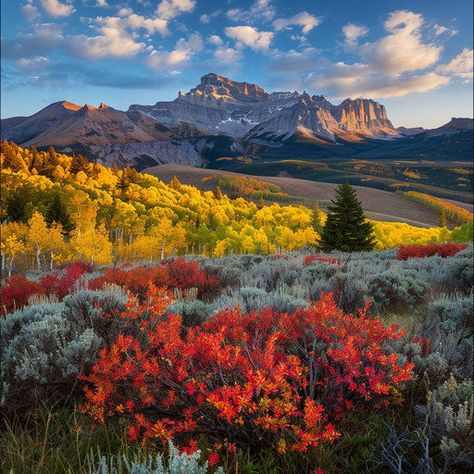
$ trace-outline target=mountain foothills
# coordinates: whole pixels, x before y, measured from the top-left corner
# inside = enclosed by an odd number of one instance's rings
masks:
[[[277,92],[269,93],[257,85],[244,82],[237,82],[216,74],[211,73],[202,77],[200,84],[186,93],[180,92],[175,100],[168,102],[158,102],[154,105],[131,105],[127,111],[120,111],[101,103],[98,108],[88,105],[81,106],[65,101],[53,103],[30,117],[15,117],[2,120],[2,137],[22,145],[42,147],[54,146],[60,150],[85,152],[90,158],[111,166],[114,161],[123,166],[130,165],[139,169],[156,164],[175,163],[203,166],[215,157],[263,154],[268,150],[279,149],[280,155],[293,154],[295,141],[305,143],[302,159],[309,155],[330,158],[334,156],[369,154],[373,158],[386,158],[395,152],[397,157],[430,158],[440,136],[456,137],[450,141],[450,158],[460,160],[472,152],[473,119],[455,118],[444,126],[434,130],[394,128],[383,105],[371,99],[346,99],[338,105],[333,105],[322,96],[295,92]],[[433,159],[441,159],[435,154]]]

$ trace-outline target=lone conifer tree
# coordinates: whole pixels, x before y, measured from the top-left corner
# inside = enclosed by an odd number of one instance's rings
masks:
[[[54,222],[61,224],[64,235],[68,235],[75,227],[75,225],[67,211],[66,207],[58,193],[55,193],[52,201],[47,209],[45,217],[47,223],[50,227]]]
[[[321,248],[325,251],[339,250],[344,251],[369,251],[373,249],[375,244],[373,233],[373,227],[371,223],[367,221],[362,208],[361,203],[357,198],[356,191],[347,183],[338,186],[336,193],[336,198],[332,201],[333,205],[328,207],[329,213],[321,235]]]

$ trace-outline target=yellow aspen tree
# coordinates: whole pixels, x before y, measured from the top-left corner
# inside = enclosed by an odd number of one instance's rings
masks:
[[[32,252],[36,260],[37,269],[41,271],[42,270],[41,255],[48,250],[49,242],[49,231],[44,216],[38,212],[34,212],[32,216],[28,221],[27,244],[29,248]]]

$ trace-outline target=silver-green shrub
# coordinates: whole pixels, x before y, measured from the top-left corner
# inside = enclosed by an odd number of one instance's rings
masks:
[[[198,450],[191,454],[181,453],[181,455],[171,441],[169,441],[169,452],[167,456],[161,454],[153,455],[149,454],[143,459],[132,459],[124,454],[108,460],[105,456],[100,456],[97,463],[92,462],[88,464],[92,464],[87,472],[90,474],[205,474],[210,473],[207,460],[203,463],[200,462],[201,452]],[[223,468],[219,467],[213,471],[216,474],[224,474]]]

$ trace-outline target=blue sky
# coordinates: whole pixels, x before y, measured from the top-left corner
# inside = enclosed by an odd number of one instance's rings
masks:
[[[240,81],[254,82],[268,90],[295,90],[323,94],[336,104],[346,97],[371,97],[386,105],[389,117],[395,125],[435,127],[447,122],[452,116],[472,116],[472,0],[355,1],[351,0],[313,1],[291,0],[135,0],[2,0],[2,117],[32,114],[52,102],[65,99],[79,104],[104,102],[118,109],[127,109],[130,104],[152,104],[159,100],[173,100],[180,89],[186,91],[197,84],[201,76],[209,72],[215,72]]]

